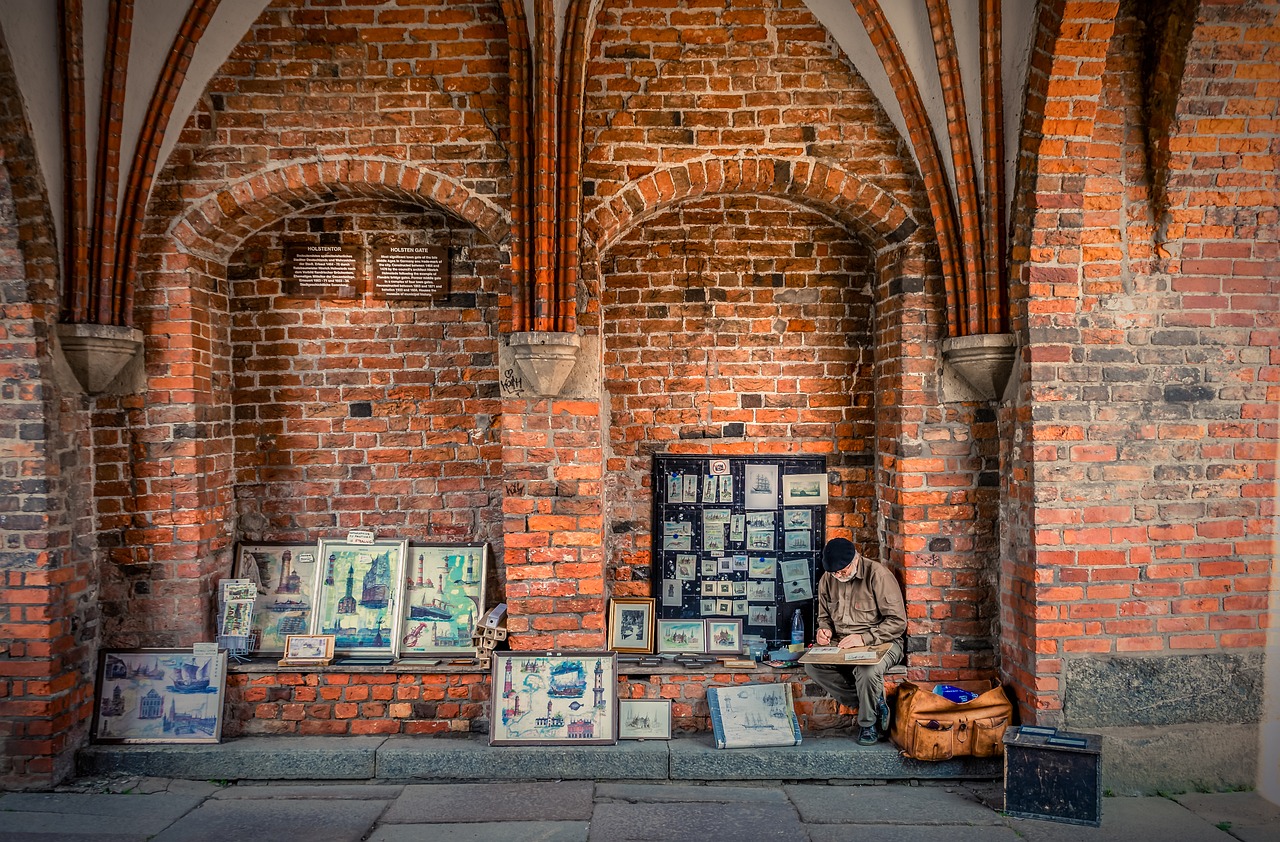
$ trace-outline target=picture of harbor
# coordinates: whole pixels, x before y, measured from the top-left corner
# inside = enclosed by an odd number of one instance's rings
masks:
[[[97,696],[91,733],[93,740],[99,742],[216,742],[220,739],[222,699],[225,675],[226,653],[194,656],[190,650],[155,650],[105,651],[101,655]]]
[[[340,654],[371,654],[392,656],[400,622],[397,593],[404,569],[408,542],[384,540],[366,544],[322,540],[318,548],[317,565],[316,606],[312,621],[311,634],[334,634],[336,652]]]
[[[493,688],[490,745],[531,744],[614,744],[617,739],[617,669],[615,652],[580,652],[572,655],[495,652],[492,683]]]
[[[263,586],[254,603],[252,625],[258,639],[257,652],[283,652],[287,636],[294,634],[306,634],[309,629],[316,575],[316,548],[314,544],[261,543],[240,545],[236,551],[243,560],[246,556],[255,562]]]
[[[403,600],[404,607],[398,653],[402,657],[475,654],[472,634],[484,607],[484,590],[489,558],[489,544],[439,546],[411,544],[409,550],[405,574]]]

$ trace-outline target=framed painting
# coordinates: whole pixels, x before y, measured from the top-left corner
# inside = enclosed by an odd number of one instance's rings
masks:
[[[638,740],[652,739],[659,740],[670,740],[672,735],[671,708],[672,703],[670,699],[621,699],[619,703],[619,739]]]
[[[711,619],[706,621],[706,653],[716,655],[737,655],[742,653],[742,620],[729,620]]]
[[[264,592],[257,594],[253,607],[252,628],[257,641],[256,650],[262,652],[283,652],[287,636],[294,634],[305,634],[309,630],[316,577],[316,544],[269,543],[240,543],[237,548],[238,570],[244,570],[249,563],[256,564]]]
[[[823,506],[828,505],[828,487],[826,474],[793,474],[782,476],[782,502],[784,506]]]
[[[618,740],[617,695],[617,655],[611,652],[544,653],[500,651],[493,653],[489,745],[613,745]]]
[[[335,641],[333,635],[290,635],[287,639],[280,665],[326,665],[333,659]]]
[[[703,620],[675,619],[662,619],[657,622],[657,640],[658,652],[662,654],[702,654],[705,650],[705,626]]]
[[[653,649],[653,636],[655,624],[655,602],[654,598],[629,597],[611,598],[608,632],[609,648],[617,652],[634,653],[651,653]]]
[[[100,653],[91,737],[97,743],[215,743],[220,742],[227,655],[225,651],[193,656],[191,649],[138,649],[134,650],[105,650]]]
[[[398,602],[407,551],[407,540],[379,540],[369,544],[350,543],[344,540],[323,539],[319,543],[315,591],[316,595],[310,634],[334,634],[336,654],[394,656],[400,617]]]
[[[439,545],[410,543],[408,551],[398,653],[400,657],[451,655],[474,656],[476,649],[471,639],[477,623],[484,615],[485,591],[490,552],[488,544]]]

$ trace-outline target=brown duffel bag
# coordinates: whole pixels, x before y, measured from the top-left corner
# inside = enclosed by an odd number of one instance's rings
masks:
[[[1002,737],[1012,718],[1012,704],[999,684],[991,681],[979,682],[967,681],[950,683],[980,694],[968,703],[958,704],[932,692],[934,685],[918,685],[908,681],[901,684],[897,692],[893,719],[889,736],[907,757],[919,760],[939,761],[961,756],[989,757],[1002,755],[1003,751]]]

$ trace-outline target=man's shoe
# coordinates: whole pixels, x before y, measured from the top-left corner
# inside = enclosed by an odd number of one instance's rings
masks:
[[[891,711],[885,700],[882,698],[879,703],[879,707],[878,711],[879,717],[878,725],[879,729],[883,734],[889,732],[891,721]]]
[[[878,742],[879,736],[876,726],[874,724],[861,727],[857,740],[858,745],[869,746],[874,745]]]

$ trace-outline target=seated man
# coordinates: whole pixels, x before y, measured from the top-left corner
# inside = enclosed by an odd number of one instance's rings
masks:
[[[815,643],[820,646],[837,645],[842,648],[870,646],[892,642],[891,646],[876,664],[867,665],[805,664],[807,674],[841,704],[857,708],[858,744],[874,745],[889,726],[889,709],[885,701],[883,678],[886,670],[902,661],[906,615],[901,590],[893,575],[884,565],[862,556],[847,538],[833,538],[824,547],[822,562],[826,574],[819,581],[817,599]]]

